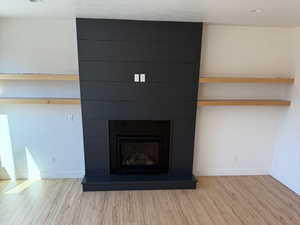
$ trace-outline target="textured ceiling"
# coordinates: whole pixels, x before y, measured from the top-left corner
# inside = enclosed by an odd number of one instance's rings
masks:
[[[28,0],[0,0],[0,17],[61,18],[72,18],[79,17],[131,19],[148,20],[162,20],[185,21],[199,21],[211,23],[245,25],[261,25],[284,26],[300,26],[300,0],[44,0],[38,3],[32,3]],[[251,9],[262,9],[265,11],[260,14],[250,13]]]

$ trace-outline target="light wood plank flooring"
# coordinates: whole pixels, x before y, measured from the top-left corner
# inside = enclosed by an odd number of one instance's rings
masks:
[[[128,191],[98,192],[90,192],[82,193],[79,180],[53,180],[31,181],[0,181],[0,225],[66,225],[70,224],[93,225],[115,225],[119,224],[126,225],[300,225],[300,197],[292,192],[269,176],[246,176],[244,177],[199,177],[198,190]]]

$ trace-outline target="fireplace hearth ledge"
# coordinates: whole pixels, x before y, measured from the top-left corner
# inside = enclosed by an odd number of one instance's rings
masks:
[[[88,177],[86,175],[82,181],[83,191],[99,191],[134,190],[153,190],[176,189],[196,189],[196,185],[197,181],[194,176],[174,177],[170,176],[159,176],[152,175],[150,176],[145,176],[141,177],[137,176],[127,176],[122,179],[118,176],[110,178],[92,177]]]

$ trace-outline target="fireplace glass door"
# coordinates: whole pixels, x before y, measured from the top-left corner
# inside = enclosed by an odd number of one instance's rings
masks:
[[[159,159],[160,141],[159,137],[123,137],[118,137],[119,165],[128,172],[132,171],[133,172],[139,171],[140,172],[146,172],[150,170],[153,172],[159,170]]]
[[[161,173],[165,173],[168,171],[169,163],[169,153],[170,131],[170,125],[169,121],[116,121],[110,121],[110,154],[111,162],[110,160],[111,173],[120,174],[138,174]]]

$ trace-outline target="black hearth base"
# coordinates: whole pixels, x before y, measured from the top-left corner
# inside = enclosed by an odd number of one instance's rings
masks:
[[[85,176],[82,182],[84,192],[89,191],[102,191],[125,190],[152,190],[175,189],[196,189],[196,185],[197,181],[194,176],[184,177],[155,176],[145,176],[141,177],[137,176],[127,176],[123,177],[119,176],[106,178],[100,177],[102,178],[96,177],[89,177]]]

